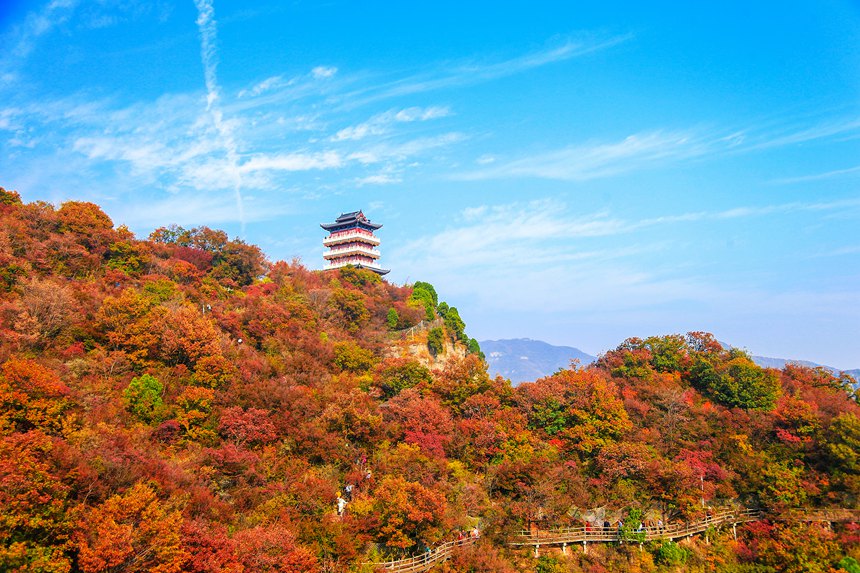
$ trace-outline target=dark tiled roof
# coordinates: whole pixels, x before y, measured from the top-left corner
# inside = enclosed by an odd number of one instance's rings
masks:
[[[384,275],[389,273],[391,269],[382,269],[364,265],[360,263],[347,265],[345,266],[352,266],[359,269],[364,269],[372,271],[380,275]],[[335,270],[340,269],[345,267],[339,267],[332,269],[327,270]]]
[[[363,212],[361,211],[354,211],[356,212],[345,213],[340,215],[336,220],[337,223],[341,223],[359,219],[359,216],[364,217]]]
[[[383,225],[371,223],[369,219],[366,218],[361,210],[353,212],[343,213],[336,219],[334,223],[326,223],[319,225],[326,230],[332,230],[339,227],[346,227],[352,224],[358,225],[359,223],[368,227],[374,230],[379,229]]]

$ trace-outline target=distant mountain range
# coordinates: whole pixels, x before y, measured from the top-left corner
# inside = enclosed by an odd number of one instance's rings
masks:
[[[568,368],[574,358],[584,365],[595,361],[596,357],[588,354],[576,348],[567,346],[556,346],[542,341],[523,338],[524,339],[490,340],[480,342],[481,349],[485,353],[491,375],[500,375],[510,380],[515,385],[550,375],[562,368]],[[753,362],[763,367],[782,369],[786,364],[791,363],[809,367],[823,367],[838,375],[842,370],[808,361],[757,356],[752,356]],[[856,379],[860,379],[860,369],[844,371]]]
[[[577,359],[584,365],[595,361],[596,357],[588,354],[574,347],[562,346],[555,346],[542,341],[524,338],[492,341],[480,341],[480,346],[486,357],[489,367],[489,371],[492,376],[499,375],[511,380],[514,385],[527,381],[533,381],[539,378],[550,375],[562,368],[569,368],[571,360]]]

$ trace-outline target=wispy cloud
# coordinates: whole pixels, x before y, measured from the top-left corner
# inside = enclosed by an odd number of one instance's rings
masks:
[[[278,75],[267,78],[248,89],[240,90],[237,95],[238,98],[253,97],[280,87],[290,83],[283,79],[283,76]]]
[[[690,288],[689,279],[657,278],[653,272],[640,269],[630,263],[647,252],[666,247],[649,244],[595,244],[593,238],[626,232],[631,223],[605,213],[596,213],[584,216],[572,216],[564,204],[553,200],[539,200],[530,202],[478,207],[464,210],[454,226],[433,235],[420,237],[385,256],[392,266],[413,269],[443,285],[450,297],[475,300],[475,307],[500,310],[506,308],[545,312],[547,307],[564,312],[582,306],[605,306],[612,297],[621,297],[615,306],[630,307],[646,296],[652,300],[667,301]]]
[[[237,98],[241,99],[248,98],[255,98],[264,94],[292,89],[295,96],[299,94],[310,95],[319,87],[320,80],[326,80],[335,76],[338,69],[334,67],[318,66],[311,69],[308,74],[287,79],[282,75],[275,75],[258,82],[249,88],[241,89],[237,94]]]
[[[701,155],[713,146],[690,132],[662,132],[658,131],[631,135],[618,142],[584,144],[523,157],[505,162],[500,160],[488,167],[454,175],[456,179],[473,180],[519,177],[533,177],[571,181],[581,181],[610,176],[639,169],[669,160],[677,160]]]
[[[365,122],[339,130],[332,138],[332,141],[359,140],[369,136],[382,135],[389,132],[392,123],[409,123],[417,121],[425,121],[445,117],[450,114],[449,108],[441,106],[432,106],[427,108],[413,107],[406,108],[399,110],[391,110],[374,116]]]
[[[860,174],[860,165],[854,167],[829,171],[821,173],[795,177],[776,179],[772,182],[778,184],[789,184],[810,182],[840,177],[842,176]]]
[[[358,187],[369,185],[388,185],[400,183],[402,182],[402,174],[395,168],[390,167],[383,169],[377,173],[362,177],[357,178],[355,182]]]
[[[789,146],[819,140],[837,138],[855,139],[860,136],[860,118],[853,116],[848,116],[815,123],[811,125],[788,125],[756,133],[751,130],[747,148],[753,150]]]
[[[311,72],[314,78],[320,79],[329,78],[333,77],[338,71],[336,67],[328,66],[317,66],[312,69]]]
[[[537,178],[567,181],[583,181],[614,176],[691,159],[742,153],[752,153],[819,140],[860,137],[860,120],[851,117],[819,123],[809,126],[735,130],[727,133],[712,129],[692,128],[681,130],[653,130],[631,134],[618,141],[598,141],[576,144],[557,149],[506,159],[494,156],[481,155],[475,162],[482,167],[453,174],[451,178],[468,181],[509,178]],[[860,172],[860,166],[806,177],[776,180],[777,183],[790,183],[823,179]]]
[[[856,292],[812,293],[788,287],[777,296],[746,273],[732,273],[725,269],[717,278],[702,258],[703,222],[717,223],[709,229],[721,239],[728,231],[718,223],[796,213],[837,212],[860,207],[860,200],[776,204],[681,213],[631,220],[606,211],[578,214],[557,199],[481,206],[465,209],[442,231],[422,236],[386,252],[386,264],[429,279],[453,299],[469,300],[472,314],[519,314],[511,321],[528,322],[527,316],[539,317],[545,326],[558,319],[566,329],[584,319],[604,326],[615,319],[629,328],[631,318],[644,324],[664,324],[664,309],[675,309],[667,327],[673,331],[702,328],[713,323],[714,313],[735,313],[739,319],[753,312],[758,316],[775,313],[785,317],[786,309],[812,309],[830,315],[842,305],[857,300]],[[677,237],[697,237],[689,246],[680,245]],[[679,320],[678,311],[689,307],[691,315]],[[844,254],[854,253],[856,246],[844,247]],[[792,306],[802,300],[807,306]]]
[[[380,100],[449,88],[476,84],[509,76],[547,65],[568,60],[613,47],[631,39],[631,34],[606,37],[589,35],[578,38],[572,38],[547,48],[512,58],[495,61],[483,61],[471,60],[446,63],[412,76],[373,85],[345,94],[343,105],[347,107],[354,107]]]
[[[443,261],[447,268],[464,268],[479,265],[496,266],[500,252],[504,252],[511,266],[528,267],[535,265],[535,257],[527,253],[542,253],[552,260],[561,261],[585,258],[571,250],[575,240],[635,233],[649,228],[691,223],[761,217],[772,215],[808,212],[835,212],[860,208],[860,198],[817,202],[795,202],[757,206],[744,206],[721,210],[691,212],[634,220],[613,216],[607,212],[597,212],[586,215],[570,216],[566,205],[558,201],[543,199],[529,202],[467,208],[460,213],[459,225],[429,237],[421,237],[403,246],[400,253],[403,258],[414,261]]]
[[[51,0],[39,11],[30,13],[25,19],[22,25],[11,32],[11,38],[7,38],[8,55],[16,59],[25,58],[33,50],[38,39],[69,19],[78,4],[78,0]]]
[[[860,245],[851,245],[847,246],[841,247],[817,254],[818,257],[837,257],[855,255],[860,254]]]
[[[437,136],[421,137],[398,142],[390,142],[378,143],[359,148],[348,155],[349,159],[367,165],[374,164],[389,160],[404,160],[434,149],[446,147],[463,141],[468,138],[465,134],[458,132],[448,132]]]
[[[204,75],[207,94],[207,109],[210,113],[221,143],[226,154],[228,168],[227,172],[233,187],[238,217],[244,233],[245,221],[242,192],[242,178],[239,166],[238,148],[230,124],[224,120],[219,101],[220,97],[220,89],[217,79],[216,24],[214,17],[214,10],[211,0],[194,0],[198,13],[197,23],[201,41],[201,57],[204,69]]]
[[[270,171],[301,171],[334,168],[343,166],[344,160],[340,154],[334,151],[322,151],[306,153],[298,152],[274,155],[261,155],[253,157],[242,164],[240,168],[241,172]]]
[[[356,181],[357,186],[374,185],[381,185],[394,184],[402,182],[401,177],[389,174],[381,173],[379,174],[371,175],[359,178]]]

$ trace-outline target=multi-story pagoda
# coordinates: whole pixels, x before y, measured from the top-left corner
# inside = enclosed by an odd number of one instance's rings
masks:
[[[375,248],[380,244],[380,239],[373,234],[383,225],[371,223],[365,216],[361,210],[340,215],[333,223],[321,224],[321,227],[331,233],[323,241],[323,246],[330,248],[323,255],[327,262],[323,270],[337,269],[349,265],[370,270],[381,275],[387,274],[390,270],[381,268],[377,261],[380,256],[379,250]]]

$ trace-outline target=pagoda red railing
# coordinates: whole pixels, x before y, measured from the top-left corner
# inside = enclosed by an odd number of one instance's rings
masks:
[[[344,246],[342,245],[331,247],[323,254],[328,254],[352,250],[356,250],[360,252],[373,254],[377,255],[381,254],[379,250],[370,247],[363,243],[358,244],[348,244]]]

